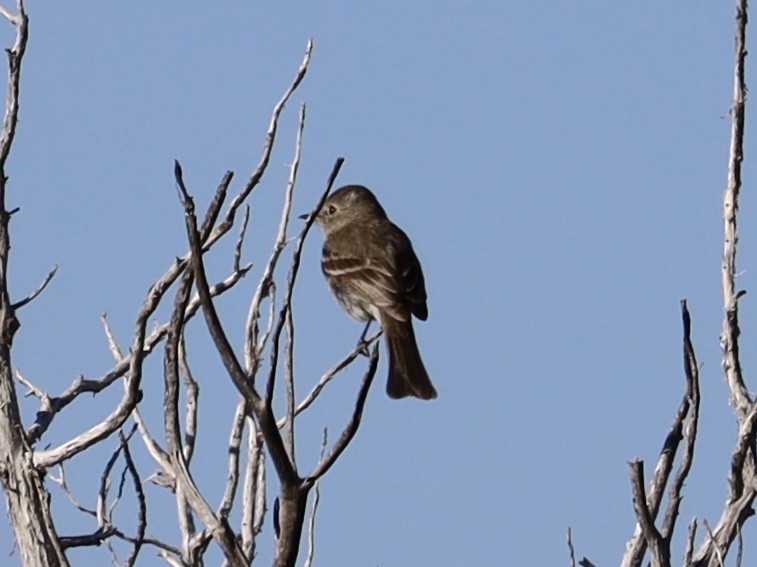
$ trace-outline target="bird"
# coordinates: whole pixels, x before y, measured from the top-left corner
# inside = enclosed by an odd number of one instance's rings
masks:
[[[389,363],[386,391],[391,399],[411,397],[427,400],[436,398],[437,394],[423,363],[417,344],[412,322],[412,316],[424,321],[428,318],[427,297],[422,268],[408,236],[391,221],[375,196],[367,187],[360,185],[345,185],[330,194],[314,217],[325,237],[321,261],[322,271],[336,300],[348,315],[357,320],[368,322],[362,338],[373,320],[380,323],[384,334]]]

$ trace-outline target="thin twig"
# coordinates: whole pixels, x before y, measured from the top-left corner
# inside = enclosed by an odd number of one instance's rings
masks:
[[[299,269],[301,254],[305,239],[315,219],[315,215],[309,215],[296,240],[287,277],[287,283],[284,300],[275,324],[271,332],[271,339],[272,345],[270,353],[269,375],[266,384],[266,401],[271,404],[277,369],[279,339],[290,311],[293,292]],[[344,158],[337,158],[327,182],[326,188],[321,197],[318,205],[319,209],[331,190],[344,162]]]
[[[365,349],[373,343],[382,335],[382,331],[379,330],[356,346],[344,357],[322,375],[318,381],[298,405],[294,413],[295,417],[307,409],[317,398],[328,383],[342,370],[347,367],[359,357],[361,357]],[[281,418],[278,423],[278,427],[283,427],[285,422],[285,418]]]
[[[225,216],[217,225],[207,239],[203,239],[205,246],[209,246],[229,230],[233,224],[236,212],[252,191],[259,183],[268,166],[276,135],[280,116],[285,106],[306,75],[310,63],[313,46],[312,38],[307,44],[304,56],[294,78],[276,104],[273,109],[265,139],[262,155],[258,164],[243,188],[232,200]]]
[[[157,308],[168,287],[154,284],[149,291],[138,313],[133,338],[126,382],[125,394],[116,408],[104,419],[94,426],[52,449],[34,451],[34,466],[44,469],[70,458],[109,436],[121,427],[141,399],[142,395],[139,389],[142,376],[142,366],[145,356],[145,339],[147,322]]]
[[[108,344],[109,349],[116,363],[123,361],[124,357],[122,350],[111,327],[107,317],[107,313],[104,312],[101,316],[101,319]]]
[[[233,171],[227,171],[224,175],[216,190],[214,197],[207,210],[200,230],[202,242],[207,246],[203,249],[209,249],[210,245],[206,242],[215,226],[221,211],[222,206],[226,199],[229,186],[233,177]]]
[[[295,335],[291,302],[285,304],[286,309],[285,322],[287,337],[285,349],[286,414],[285,441],[292,461],[296,466],[295,443],[295,425],[294,421],[295,401],[294,367],[293,356]],[[280,234],[281,239],[286,239],[286,226],[291,210],[292,197],[301,158],[302,142],[306,113],[306,107],[304,103],[300,106],[300,111],[296,138],[294,159],[290,168],[290,175],[288,180],[284,208],[285,214],[282,219],[282,225],[284,229]],[[291,291],[288,287],[286,297],[291,297]],[[278,343],[272,345],[272,349],[278,349]],[[294,279],[288,284],[294,286]]]
[[[698,429],[700,400],[699,375],[699,370],[691,338],[691,320],[686,300],[682,300],[681,305],[683,328],[683,357],[684,367],[687,383],[687,389],[675,420],[675,431],[679,440],[682,435],[685,440],[683,454],[679,468],[668,490],[668,503],[666,513],[661,530],[663,537],[669,546],[672,540],[676,522],[679,514],[683,488],[692,466]]]
[[[669,481],[675,459],[682,441],[685,440],[683,457],[677,472],[668,489],[668,504],[660,534],[664,543],[664,548],[669,550],[676,521],[678,517],[683,487],[692,465],[698,425],[700,396],[699,391],[699,371],[691,339],[691,321],[686,301],[684,299],[681,303],[683,334],[683,353],[686,387],[670,430],[665,440],[646,493],[646,500],[651,521],[655,521],[661,505],[665,489]],[[627,544],[621,563],[621,567],[639,567],[645,555],[649,539],[643,530],[641,523],[637,523],[632,537]]]
[[[685,550],[682,565],[685,567],[691,567],[695,541],[697,529],[697,521],[694,517],[689,524]]]
[[[178,413],[179,391],[179,346],[184,324],[184,315],[189,299],[193,278],[192,272],[187,271],[182,278],[176,296],[165,343],[164,362],[164,425],[169,453],[183,451]]]
[[[249,205],[245,205],[245,210],[236,244],[235,243],[233,262],[233,270],[236,271],[240,269],[242,252],[242,248],[245,240],[250,216],[250,209]]]
[[[291,293],[299,266],[300,256],[304,241],[314,221],[315,216],[310,214],[298,235],[292,257],[287,283],[287,296],[274,325],[273,318],[273,304],[271,308],[271,316],[269,320],[269,330],[262,338],[258,338],[258,325],[257,320],[260,315],[260,306],[262,299],[272,294],[275,288],[271,278],[262,279],[257,289],[248,313],[245,348],[245,359],[248,375],[253,379],[258,368],[265,342],[270,335],[276,342],[282,329],[285,318],[285,314],[291,301]],[[344,161],[341,157],[336,160],[328,179],[325,188],[316,206],[316,210],[320,209],[331,190]],[[267,393],[272,391],[278,352],[272,348],[271,359],[271,367],[267,385]]]
[[[267,509],[267,503],[266,496],[267,492],[266,475],[266,455],[263,449],[263,441],[262,436],[257,430],[254,437],[251,429],[249,443],[250,444],[249,451],[251,456],[254,455],[257,460],[255,470],[257,474],[253,477],[254,481],[251,492],[253,499],[253,509],[252,520],[253,532],[256,536],[261,533],[264,525]]]
[[[180,164],[175,162],[175,177],[185,211],[186,229],[192,252],[191,261],[196,287],[202,302],[206,323],[217,350],[228,373],[234,384],[249,406],[257,416],[279,477],[284,482],[296,483],[297,474],[288,456],[282,439],[273,419],[272,409],[259,395],[248,379],[233,349],[221,322],[210,295],[200,245],[193,200],[184,186]]]
[[[80,395],[87,393],[95,394],[101,392],[128,373],[132,360],[131,353],[126,356],[104,375],[95,379],[86,379],[80,376],[61,394],[43,400],[37,414],[35,422],[27,431],[27,437],[30,443],[36,443],[47,430],[58,413],[68,406]],[[233,288],[247,273],[248,267],[243,267],[242,271],[233,273],[210,288],[210,293],[213,298]],[[168,330],[169,322],[158,326],[145,338],[143,350],[144,356],[148,355],[164,340]],[[201,305],[199,297],[195,294],[186,310],[185,323],[194,317]],[[165,277],[159,280],[160,286],[170,286],[176,278]]]
[[[122,444],[119,444],[115,451],[111,454],[101,475],[100,480],[96,507],[98,527],[104,529],[111,525],[111,519],[107,511],[107,498],[110,485],[110,474],[120,454],[123,450]]]
[[[181,439],[181,431],[179,423],[179,385],[180,345],[185,323],[185,315],[193,281],[193,275],[192,271],[186,271],[183,275],[177,290],[165,343],[164,356],[164,428],[168,448],[167,452],[171,455],[181,454],[181,458],[189,467],[189,460],[186,456],[192,452],[187,450]],[[185,495],[186,486],[190,481],[184,478],[184,482],[177,482],[176,489],[176,498],[179,528],[182,535],[182,541],[186,543],[196,531],[192,512]],[[178,480],[177,464],[171,459],[171,470]],[[189,551],[185,546],[184,554],[188,555]]]
[[[7,10],[2,14],[12,22],[16,28],[16,40],[11,50],[6,50],[9,58],[9,78],[2,132],[0,136],[0,173],[5,177],[5,167],[15,135],[18,119],[20,79],[20,65],[24,55],[28,38],[28,21],[22,1],[17,1],[18,14],[12,16]],[[3,198],[3,211],[5,210]]]
[[[569,551],[570,563],[570,567],[576,567],[576,563],[575,552],[573,543],[572,538],[572,531],[569,526],[567,529],[567,543]]]
[[[197,434],[197,429],[199,390],[199,384],[195,379],[189,366],[186,353],[184,332],[182,333],[179,345],[179,366],[180,376],[185,386],[186,392],[185,396],[186,400],[185,427],[183,446],[184,457],[187,462],[191,462],[194,451]]]
[[[270,360],[266,385],[266,400],[270,406],[273,399],[273,390],[278,362],[279,348],[279,339],[291,311],[292,297],[300,266],[300,258],[302,254],[302,248],[309,231],[315,221],[315,214],[310,214],[296,239],[287,277],[287,282],[284,300],[273,328],[270,332],[271,338],[271,349]],[[316,210],[320,209],[328,196],[344,163],[344,158],[337,158],[326,183],[326,188],[321,195]],[[300,124],[304,122],[305,116],[303,107]],[[298,412],[291,408],[292,420]],[[289,400],[293,406],[294,395]]]
[[[21,370],[17,368],[15,372],[15,376],[18,382],[24,386],[29,390],[24,395],[24,397],[34,396],[41,400],[49,399],[49,398],[46,392],[32,383],[30,380],[23,375]]]
[[[718,545],[714,534],[707,520],[702,520],[702,522],[708,535],[709,542],[711,542],[715,557],[713,558],[717,562],[714,567],[724,567],[724,557]]]
[[[137,532],[131,553],[127,559],[126,563],[126,567],[131,567],[136,564],[137,557],[143,545],[147,526],[147,517],[146,500],[144,492],[142,488],[142,483],[135,465],[132,458],[128,443],[128,438],[119,431],[119,438],[123,447],[124,458],[133,483],[138,505],[137,526]],[[133,435],[134,429],[131,430]]]
[[[316,481],[314,485],[314,495],[311,510],[308,521],[308,547],[304,567],[312,567],[315,551],[315,526],[316,518],[320,497],[320,481]],[[328,437],[328,429],[324,428],[319,457],[319,461],[323,459],[327,445]]]
[[[57,272],[58,268],[58,265],[55,265],[48,273],[42,282],[35,291],[25,298],[13,304],[12,307],[13,309],[17,310],[23,307],[28,304],[41,294],[50,282]]]
[[[59,485],[59,486],[71,504],[78,510],[97,519],[97,511],[87,507],[80,503],[68,486],[66,480],[65,468],[63,464],[58,465],[59,475],[57,478],[50,470],[48,473],[47,478]]]
[[[218,507],[218,512],[219,517],[228,517],[231,511],[236,494],[239,481],[239,460],[241,443],[243,435],[247,411],[245,400],[241,396],[238,401],[232,421],[229,437],[227,453],[228,457],[227,464],[227,479],[222,499]]]
[[[185,567],[185,564],[181,560],[174,556],[169,554],[166,550],[160,550],[158,553],[166,562],[170,567]]]
[[[19,20],[17,16],[9,11],[8,9],[1,5],[0,6],[0,14],[9,20],[9,22],[15,26],[18,24]]]
[[[340,436],[326,456],[320,459],[318,463],[313,470],[303,481],[303,486],[307,487],[310,486],[325,474],[336,461],[352,440],[358,429],[360,424],[367,395],[376,372],[379,356],[378,344],[375,344],[370,354],[369,365],[364,375],[363,381],[359,390],[358,395],[352,417],[343,430]]]
[[[248,418],[247,422],[250,426],[247,435],[247,460],[244,479],[241,530],[242,544],[246,557],[251,558],[255,557],[256,537],[262,530],[266,512],[266,473],[264,443],[262,435],[255,424],[254,419]]]

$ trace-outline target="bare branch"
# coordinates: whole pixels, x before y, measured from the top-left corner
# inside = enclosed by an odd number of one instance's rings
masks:
[[[168,552],[161,550],[159,554],[166,562],[169,566],[174,567],[185,567],[183,562],[168,553]]]
[[[272,328],[275,315],[275,295],[276,287],[272,282],[268,285],[263,285],[263,281],[257,286],[248,311],[246,327],[244,352],[246,373],[254,385],[255,377]],[[259,330],[260,307],[262,300],[268,298],[269,300],[267,331],[260,335]]]
[[[183,183],[180,165],[176,162],[175,175],[185,210],[186,227],[192,253],[191,260],[197,290],[202,302],[206,323],[226,370],[237,388],[258,418],[278,475],[282,481],[296,482],[297,474],[287,454],[280,435],[273,419],[272,410],[260,397],[248,380],[234,352],[223,328],[210,295],[202,256],[194,211],[194,203]]]
[[[716,561],[722,564],[743,523],[754,513],[752,506],[755,496],[755,478],[757,474],[757,465],[755,461],[756,415],[757,409],[744,381],[740,363],[738,309],[738,301],[745,292],[737,290],[735,281],[737,276],[736,257],[738,238],[737,216],[739,195],[741,186],[741,165],[744,155],[743,143],[744,133],[746,89],[745,77],[747,0],[737,0],[733,84],[733,98],[731,110],[731,130],[727,181],[723,199],[724,242],[721,276],[724,309],[723,330],[721,336],[724,375],[731,393],[731,399],[739,426],[739,432],[736,447],[733,453],[728,481],[729,491],[724,510],[714,531],[705,524],[710,536],[695,553],[692,564],[697,566],[714,565]]]
[[[664,541],[668,552],[680,506],[683,486],[692,464],[698,424],[699,410],[699,373],[691,338],[691,322],[686,300],[681,302],[683,332],[683,349],[684,367],[687,383],[685,391],[669,432],[664,443],[645,497],[651,521],[656,519],[681,441],[685,439],[684,452],[678,471],[668,490],[668,506],[660,534]],[[621,563],[621,567],[639,567],[642,563],[649,541],[640,522],[638,523],[631,539],[626,546],[626,550]]]
[[[94,546],[100,546],[104,541],[116,534],[116,527],[110,526],[106,529],[100,529],[91,534],[76,536],[60,536],[60,546],[64,549],[79,547]]]
[[[637,459],[629,463],[631,470],[634,509],[645,540],[651,551],[653,556],[653,565],[656,567],[669,567],[669,553],[667,545],[660,533],[654,525],[654,521],[649,509],[644,484],[643,461]]]
[[[193,280],[193,275],[191,271],[186,271],[182,277],[177,291],[165,343],[164,358],[164,427],[168,448],[168,453],[172,455],[181,454],[183,460],[188,463],[187,454],[181,440],[181,435],[178,412],[179,394],[179,354],[181,339],[185,322],[184,318],[191,291]],[[187,478],[177,483],[176,497],[178,512],[178,519],[180,532],[183,536],[185,557],[189,551],[187,545],[195,530],[193,517],[185,496],[186,486],[191,483]],[[175,477],[178,477],[177,467],[172,465],[171,469]]]
[[[15,135],[18,119],[20,79],[20,67],[25,51],[28,38],[28,18],[24,10],[23,1],[17,1],[18,12],[14,17],[6,11],[2,14],[11,21],[16,28],[16,39],[12,48],[7,51],[9,60],[9,78],[2,132],[0,136],[0,171],[5,178],[5,167]]]
[[[576,567],[576,562],[574,546],[572,540],[572,531],[569,526],[567,529],[567,543],[569,551],[570,563],[570,567]]]
[[[206,243],[206,250],[210,248],[210,244],[206,242],[214,228],[224,202],[225,202],[229,186],[233,177],[233,171],[227,171],[218,186],[215,195],[208,208],[200,232],[203,243]]]
[[[129,439],[119,431],[119,437],[123,450],[126,466],[132,478],[138,504],[137,533],[131,554],[127,559],[126,567],[132,567],[136,562],[139,552],[143,546],[147,524],[146,499],[142,487],[142,483],[130,452],[128,444]],[[135,429],[132,429],[131,436]]]
[[[370,354],[369,365],[362,382],[351,420],[346,425],[339,438],[325,457],[320,460],[313,470],[303,481],[304,486],[310,486],[326,473],[349,444],[356,433],[361,421],[364,407],[368,392],[372,383],[378,364],[378,344],[375,344]]]
[[[228,446],[227,482],[222,500],[218,508],[218,515],[221,517],[228,517],[231,511],[237,490],[239,478],[239,459],[241,443],[244,430],[244,425],[247,418],[247,408],[244,398],[240,398],[233,417]]]
[[[737,219],[738,201],[741,184],[741,165],[744,153],[743,148],[746,91],[745,76],[747,5],[747,0],[737,0],[736,7],[735,60],[734,64],[733,99],[731,110],[731,132],[727,183],[723,203],[724,233],[724,248],[721,275],[721,281],[725,314],[721,339],[721,346],[723,354],[723,368],[737,416],[742,417],[748,412],[752,403],[752,399],[744,382],[740,365],[739,350],[738,300],[743,293],[736,291],[735,282],[737,272],[736,265],[736,250],[738,239]]]
[[[111,414],[95,426],[53,449],[35,452],[34,457],[35,467],[46,468],[70,458],[108,436],[121,427],[141,398],[140,386],[142,374],[142,365],[145,355],[145,330],[148,319],[154,312],[168,288],[167,285],[154,284],[151,288],[138,313],[132,345],[125,394],[121,401]]]
[[[266,477],[265,454],[262,450],[262,436],[258,433],[250,442],[255,444],[251,449],[257,456],[257,462],[255,470],[258,474],[254,476],[253,490],[251,492],[254,498],[253,517],[252,527],[255,535],[261,533],[265,519],[266,507]]]
[[[79,501],[67,485],[66,478],[65,468],[63,464],[59,464],[58,467],[59,473],[59,477],[56,477],[52,472],[48,472],[47,478],[59,485],[59,486],[71,504],[78,510],[94,518],[97,518],[97,511],[89,508],[80,503]]]
[[[728,551],[730,545],[736,537],[739,526],[755,513],[751,506],[755,498],[754,488],[744,491],[741,497],[732,501],[728,501],[715,529],[711,530],[707,524],[709,536],[700,546],[694,556],[692,564],[697,567],[703,567],[708,566],[719,557],[724,558]]]
[[[269,289],[273,282],[273,274],[279,258],[287,243],[287,229],[291,212],[292,199],[300,161],[301,151],[301,143],[305,117],[305,106],[301,105],[295,147],[295,152],[286,189],[278,231],[274,243],[273,248],[257,290]],[[266,386],[266,403],[270,406],[272,402],[276,373],[276,361],[278,354],[278,335],[274,329],[274,337],[271,352],[271,368]],[[281,309],[288,309],[288,304]],[[292,453],[290,459],[294,458]]]
[[[713,560],[709,563],[716,567],[725,567],[724,562],[724,556],[716,543],[714,534],[707,521],[703,519],[703,523],[709,537],[707,543],[715,544],[711,547],[714,551],[714,555]]]
[[[668,505],[661,532],[669,547],[672,540],[675,524],[678,517],[682,496],[683,487],[692,466],[698,429],[700,400],[699,375],[699,370],[691,338],[691,321],[686,300],[682,300],[681,305],[683,325],[683,346],[684,368],[687,381],[687,389],[674,422],[674,430],[678,439],[683,435],[685,442],[683,456],[677,473],[668,491]],[[689,417],[684,429],[685,418],[690,412]]]
[[[362,356],[364,350],[378,339],[383,332],[380,330],[375,333],[353,348],[351,352],[333,366],[325,373],[321,377],[312,389],[298,405],[294,413],[295,417],[308,408],[315,400],[319,395],[325,386],[342,370],[351,364],[358,356]],[[284,417],[277,422],[279,427],[284,426]]]
[[[9,228],[10,220],[17,208],[8,210],[6,165],[15,136],[18,121],[21,68],[28,38],[28,20],[22,0],[17,0],[15,17],[6,10],[2,14],[15,26],[15,40],[13,46],[6,50],[8,61],[7,93],[0,142],[0,409],[0,460],[3,464],[0,481],[4,490],[9,522],[13,529],[20,562],[26,565],[52,565],[67,567],[68,563],[55,527],[50,509],[47,505],[50,495],[44,484],[43,472],[32,465],[33,453],[23,428],[15,386],[11,356],[13,340],[20,325],[16,315],[16,310],[10,298],[8,269],[11,246]]]
[[[183,452],[178,413],[179,391],[179,345],[184,323],[184,316],[189,298],[193,281],[192,272],[186,272],[181,280],[176,296],[165,343],[164,362],[164,424],[169,453]]]
[[[99,483],[95,514],[100,528],[95,534],[52,539],[58,547],[106,544],[114,564],[119,564],[113,537],[133,544],[126,565],[133,566],[145,545],[155,545],[170,564],[200,565],[211,538],[217,542],[231,567],[249,565],[254,557],[254,537],[260,532],[265,514],[265,447],[272,460],[281,485],[282,514],[288,527],[277,544],[275,565],[294,565],[303,523],[294,521],[305,517],[309,488],[316,486],[310,523],[311,542],[319,497],[318,479],[332,466],[357,432],[378,361],[378,349],[375,343],[350,421],[327,455],[325,436],[318,468],[306,483],[299,477],[295,462],[294,417],[315,399],[332,374],[297,408],[293,371],[294,326],[291,302],[303,243],[313,219],[309,219],[296,242],[288,275],[286,292],[277,318],[272,300],[268,331],[261,341],[250,344],[259,360],[268,337],[272,337],[272,370],[263,398],[235,355],[215,309],[213,298],[236,284],[251,267],[240,265],[249,217],[248,205],[233,252],[233,275],[214,287],[209,286],[203,256],[234,225],[237,212],[260,182],[269,162],[281,113],[307,72],[312,50],[311,40],[295,77],[273,110],[261,158],[244,187],[231,199],[225,214],[220,210],[225,205],[233,173],[227,172],[220,184],[199,228],[194,206],[177,162],[175,176],[185,210],[189,250],[183,258],[179,258],[152,284],[137,313],[128,353],[122,350],[104,314],[102,319],[109,350],[117,364],[105,375],[93,381],[79,377],[61,396],[53,397],[26,381],[31,391],[41,402],[36,422],[24,433],[19,421],[16,428],[27,457],[26,470],[40,476],[70,458],[118,432],[120,444],[108,460]],[[232,428],[230,448],[239,448],[246,423],[249,427],[243,522],[252,527],[239,538],[226,520],[238,492],[238,456],[228,462],[234,478],[230,479],[217,516],[194,483],[189,469],[196,437],[198,388],[188,364],[183,339],[186,324],[201,306],[211,336],[229,375],[242,396]],[[8,220],[14,211],[6,211],[5,166],[17,125],[19,64],[26,45],[27,23],[22,0],[17,0],[18,15],[0,6],[0,14],[17,26],[17,42],[9,53],[11,74],[8,86],[8,102],[0,136],[0,333],[3,345],[9,346],[18,324],[14,311],[36,299],[54,277],[55,268],[32,294],[14,304],[7,297]],[[179,549],[147,536],[147,506],[140,476],[130,451],[129,440],[137,429],[150,453],[162,468],[159,473],[175,491],[179,508],[185,507],[184,543]],[[32,451],[28,445],[39,441],[57,414],[84,392],[99,393],[121,379],[124,390],[118,403],[103,420],[54,448]],[[151,436],[138,409],[144,361],[161,341],[165,341],[164,357],[166,450]],[[305,110],[302,105],[296,143],[273,260],[269,262],[272,268],[288,243],[287,231],[300,159]],[[283,328],[287,332],[285,373],[287,389],[287,440],[284,444],[272,406],[279,342]],[[132,481],[137,505],[136,536],[128,537],[111,522]],[[171,320],[147,333],[147,325],[174,283],[177,287]],[[182,441],[179,415],[180,377],[186,386],[186,438]],[[319,207],[332,187],[343,161],[340,157],[335,164]],[[30,561],[34,564],[67,565],[64,554],[47,561]],[[267,284],[260,287],[260,298],[269,297],[274,283],[272,272]],[[126,437],[121,431],[128,417],[134,416],[135,426]],[[119,475],[113,473],[121,453],[126,461]],[[205,525],[198,533],[192,525],[194,513]],[[12,375],[0,359],[0,379]],[[253,313],[259,316],[259,301]],[[311,546],[308,563],[314,558]],[[38,541],[48,540],[34,533]],[[0,405],[8,403],[2,395]],[[192,285],[198,292],[192,297]]]
[[[15,372],[15,376],[18,382],[20,383],[28,389],[28,392],[24,394],[24,397],[34,396],[41,400],[49,399],[47,393],[43,390],[36,386],[27,378],[23,375],[21,370],[18,367]]]
[[[266,400],[270,404],[272,400],[275,377],[277,370],[279,338],[284,327],[288,312],[291,308],[292,295],[299,268],[301,253],[304,241],[314,221],[314,216],[310,215],[307,219],[297,238],[293,252],[288,273],[285,297],[276,322],[271,334],[271,340],[272,344],[268,379],[266,385]],[[343,158],[337,158],[318,206],[319,209],[331,190],[343,163]]]
[[[187,462],[191,461],[194,451],[195,443],[197,435],[197,416],[199,393],[199,386],[193,375],[188,363],[186,353],[184,334],[182,333],[179,345],[179,369],[181,377],[186,389],[186,401],[185,432],[183,446],[184,457]]]
[[[683,560],[682,567],[690,567],[692,564],[692,559],[696,535],[697,529],[697,522],[696,518],[693,518],[689,525],[686,543]]]
[[[0,6],[0,14],[9,20],[9,22],[15,26],[19,23],[19,18],[15,15],[11,13],[8,9],[1,5]]]
[[[114,359],[117,363],[122,361],[124,357],[122,350],[109,323],[107,316],[107,313],[102,313],[101,318],[109,348]]]
[[[49,427],[56,414],[72,403],[80,395],[86,393],[96,394],[102,391],[127,374],[132,360],[130,353],[100,378],[89,380],[79,376],[61,395],[43,400],[34,424],[27,430],[27,436],[31,444],[37,442]],[[246,275],[248,267],[239,272],[235,272],[209,289],[212,297],[223,294],[239,282]],[[165,323],[156,327],[145,340],[143,351],[145,356],[149,355],[165,338],[169,325]],[[199,297],[195,294],[186,311],[185,322],[194,317],[201,304]],[[172,284],[181,271],[175,273],[171,272],[171,277],[164,277],[154,284],[160,286]]]
[[[320,481],[316,481],[314,485],[314,496],[308,523],[308,548],[306,557],[304,567],[312,567],[315,551],[315,524],[317,511],[320,498]],[[319,457],[319,461],[323,459],[328,441],[328,430],[324,427],[323,435]]]
[[[247,562],[234,534],[225,518],[218,518],[197,488],[188,469],[184,460],[183,455],[180,451],[176,451],[171,457],[175,466],[177,485],[177,490],[182,490],[192,508],[199,516],[221,548],[227,560],[232,567],[241,567],[246,566]]]
[[[234,271],[240,270],[242,251],[242,249],[246,235],[250,216],[250,208],[248,204],[245,208],[245,211],[234,251],[233,266]]]
[[[286,312],[285,319],[285,324],[287,331],[287,339],[285,349],[286,419],[285,434],[285,442],[292,461],[296,465],[294,423],[295,399],[294,372],[293,368],[294,332],[293,318],[291,304],[285,301]],[[302,137],[305,123],[306,107],[302,103],[300,110],[293,162],[290,169],[290,174],[285,195],[285,201],[277,243],[281,242],[282,248],[286,241],[286,230],[291,210],[292,196],[298,173],[302,147]],[[286,298],[291,298],[294,278],[288,284]],[[273,345],[273,349],[278,349],[278,343]],[[269,376],[269,388],[272,380]]]
[[[208,247],[229,230],[233,225],[236,212],[241,205],[260,181],[268,165],[273,147],[277,130],[279,117],[289,99],[305,77],[309,66],[313,47],[313,42],[309,39],[303,59],[297,71],[293,80],[273,109],[268,130],[266,134],[263,151],[260,161],[242,190],[234,197],[224,218],[215,228],[207,239],[202,239]]]
[[[144,421],[138,408],[135,408],[132,415],[144,444],[153,459],[161,466],[163,470],[151,476],[148,480],[162,486],[170,485],[173,491],[175,488],[175,480],[171,471],[170,458],[168,454],[158,443],[150,433]],[[162,478],[157,478],[158,473]]]
[[[48,273],[42,282],[34,292],[22,300],[15,303],[11,306],[15,311],[23,307],[32,301],[41,294],[50,282],[57,272],[59,266],[55,265]]]
[[[248,431],[247,444],[247,460],[244,479],[241,527],[242,546],[247,558],[253,558],[255,554],[255,538],[261,532],[266,512],[266,478],[265,455],[263,448],[263,437],[252,418],[248,418],[247,422],[250,426]]]
[[[111,455],[101,475],[98,493],[96,509],[98,526],[101,531],[111,525],[111,520],[107,505],[107,499],[110,486],[110,474],[120,454],[123,450],[123,444],[120,444]]]
[[[284,319],[285,307],[282,307],[277,324],[273,326],[273,306],[272,304],[269,319],[269,331],[258,339],[258,325],[257,321],[260,315],[260,305],[263,299],[273,294],[275,288],[271,279],[264,276],[256,291],[249,310],[246,330],[245,353],[245,361],[248,374],[253,380],[257,371],[265,343],[270,333],[280,334]],[[290,267],[288,289],[292,290],[293,276],[297,272],[302,245],[314,221],[314,217],[311,213],[307,219],[297,238],[297,242]],[[315,210],[319,210],[328,195],[343,164],[344,158],[339,157],[336,161],[327,181],[326,187],[319,200]],[[275,367],[277,360],[277,352],[272,354],[272,366]],[[272,383],[269,388],[272,390]]]

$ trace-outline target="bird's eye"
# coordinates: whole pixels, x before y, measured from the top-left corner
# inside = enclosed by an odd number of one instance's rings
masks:
[[[334,205],[330,205],[332,206],[329,206],[328,211],[327,211],[329,215],[331,215],[335,213],[337,209],[336,208]]]

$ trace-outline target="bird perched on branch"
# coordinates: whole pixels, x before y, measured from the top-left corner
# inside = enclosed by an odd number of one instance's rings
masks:
[[[437,393],[429,378],[418,349],[412,323],[412,316],[425,321],[428,314],[424,278],[420,263],[406,234],[388,219],[384,210],[374,195],[368,188],[358,185],[347,185],[333,192],[326,200],[314,219],[326,236],[322,254],[322,270],[332,291],[342,308],[353,318],[367,322],[366,331],[372,320],[380,321],[386,341],[389,361],[389,368],[386,390],[389,397],[397,399],[411,396],[426,400],[436,398]]]

